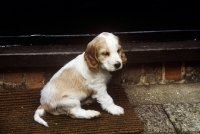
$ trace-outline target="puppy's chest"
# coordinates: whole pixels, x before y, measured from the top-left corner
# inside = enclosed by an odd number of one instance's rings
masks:
[[[91,75],[91,77],[88,77],[90,78],[86,80],[86,82],[89,87],[92,86],[106,85],[108,83],[112,76],[108,73],[106,74],[101,74],[95,75]]]

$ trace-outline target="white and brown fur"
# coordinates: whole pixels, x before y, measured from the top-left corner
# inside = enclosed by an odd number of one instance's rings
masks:
[[[41,118],[46,112],[50,113],[54,115],[58,115],[65,114],[73,118],[83,118],[88,119],[100,116],[100,112],[93,110],[86,110],[81,108],[81,104],[82,105],[93,102],[93,100],[97,100],[97,102],[101,104],[101,108],[114,115],[119,115],[124,114],[124,110],[122,107],[115,105],[112,98],[108,94],[106,84],[112,76],[108,73],[111,71],[115,71],[122,68],[123,64],[125,64],[127,60],[119,41],[118,37],[110,33],[103,32],[92,40],[87,46],[86,51],[78,56],[63,67],[56,73],[44,87],[41,92],[41,97],[40,102],[41,104],[35,112],[34,119],[37,122],[48,127],[48,124]]]

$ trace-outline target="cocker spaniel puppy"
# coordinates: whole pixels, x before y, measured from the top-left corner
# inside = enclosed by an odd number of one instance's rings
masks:
[[[100,112],[93,110],[86,110],[81,108],[81,105],[94,102],[92,101],[96,99],[98,103],[100,103],[102,108],[111,114],[115,115],[119,115],[124,114],[124,109],[121,107],[114,104],[113,100],[109,94],[108,96],[106,84],[112,76],[108,72],[119,70],[126,63],[127,59],[123,51],[122,47],[119,43],[118,37],[110,33],[103,32],[92,40],[87,46],[86,51],[78,56],[63,67],[56,73],[44,87],[41,92],[41,97],[40,101],[41,105],[39,106],[35,112],[34,119],[37,122],[43,125],[48,127],[48,124],[41,118],[46,112],[50,113],[54,115],[58,115],[65,114],[73,118],[83,118],[88,119],[100,116]]]

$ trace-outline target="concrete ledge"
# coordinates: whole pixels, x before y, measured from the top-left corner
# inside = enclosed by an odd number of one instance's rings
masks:
[[[190,103],[195,103],[200,102],[200,83],[193,83],[189,84],[179,84],[161,85],[150,85],[146,86],[142,85],[124,85],[124,89],[125,88],[129,98],[129,102],[130,101],[132,105],[154,104],[158,104],[175,103],[181,103],[185,102]]]

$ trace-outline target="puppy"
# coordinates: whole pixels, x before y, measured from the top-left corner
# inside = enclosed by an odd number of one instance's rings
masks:
[[[35,112],[34,119],[37,122],[47,127],[48,125],[41,117],[47,112],[54,115],[58,115],[65,114],[73,118],[81,118],[88,119],[100,116],[100,112],[93,110],[86,110],[81,108],[81,105],[91,103],[95,100],[100,103],[102,108],[108,112],[113,115],[119,115],[124,114],[124,109],[121,107],[114,104],[113,100],[109,94],[108,96],[106,84],[112,76],[108,72],[119,70],[126,63],[127,59],[119,42],[118,37],[110,33],[104,32],[95,37],[88,45],[85,52],[79,55],[74,59],[68,63],[57,72],[44,87],[41,92],[41,97],[40,101],[41,105],[39,106]]]

